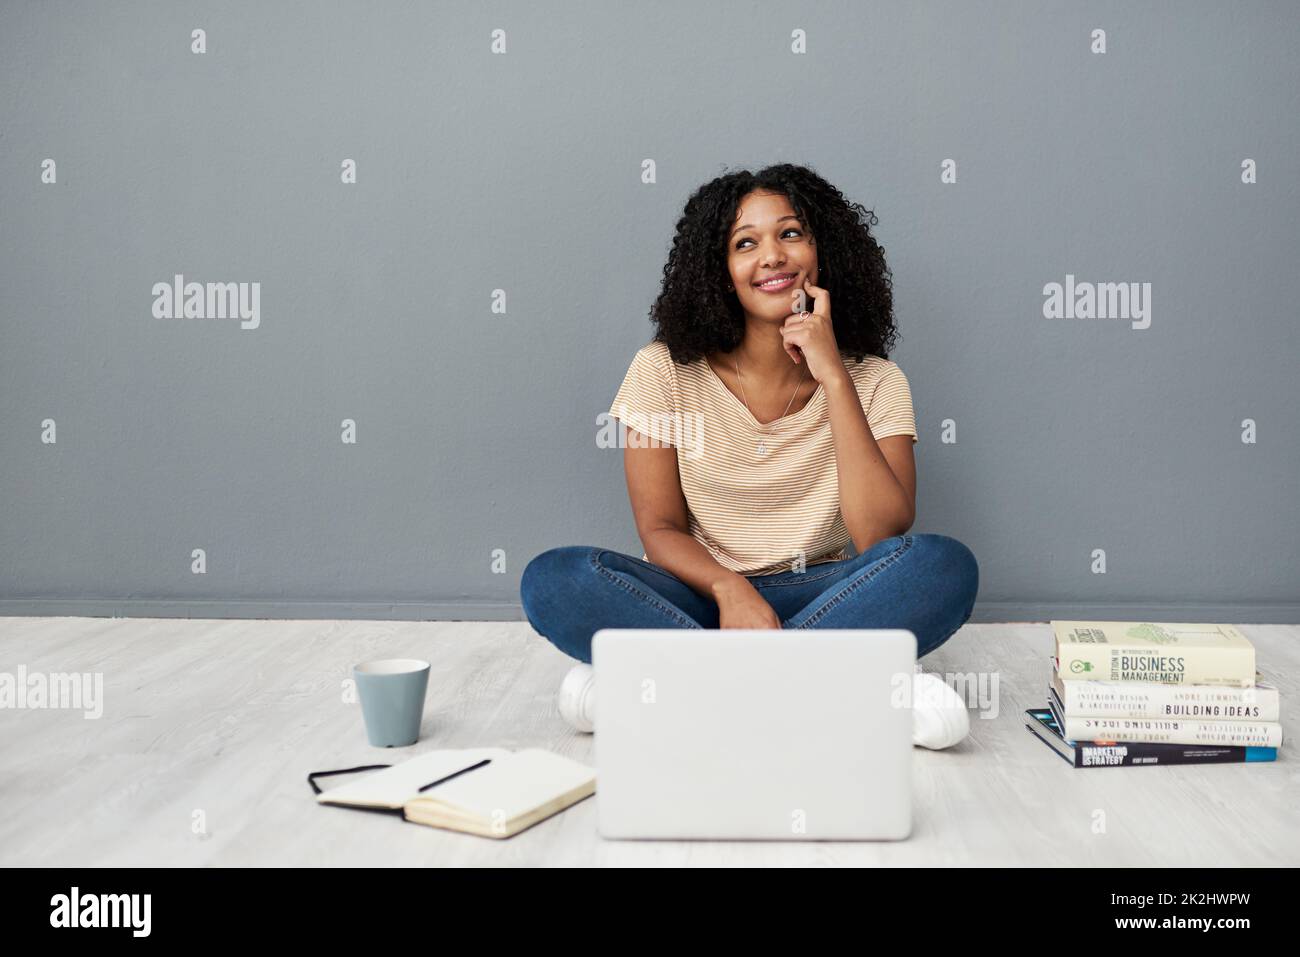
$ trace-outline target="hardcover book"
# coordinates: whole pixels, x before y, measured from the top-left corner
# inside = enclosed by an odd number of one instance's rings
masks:
[[[1256,670],[1255,649],[1242,632],[1230,624],[1092,621],[1052,621],[1059,675],[1063,681],[1096,680],[1116,682],[1152,682],[1176,685],[1219,685],[1244,688],[1254,686]]]
[[[1026,728],[1074,768],[1170,765],[1177,764],[1259,762],[1276,761],[1277,748],[1257,747],[1187,745],[1134,742],[1106,744],[1066,740],[1049,709],[1030,709],[1025,712]]]
[[[1200,745],[1280,747],[1282,743],[1282,727],[1278,722],[1212,721],[1139,718],[1109,718],[1071,717],[1063,714],[1061,701],[1052,689],[1048,703],[1054,718],[1066,739],[1099,743],[1139,742]]]
[[[1157,682],[1116,682],[1096,680],[1063,680],[1057,672],[1057,665],[1053,660],[1050,686],[1062,703],[1065,716],[1183,718],[1213,720],[1278,721],[1280,716],[1279,690],[1257,673],[1254,686],[1245,688],[1207,685],[1188,685]]]

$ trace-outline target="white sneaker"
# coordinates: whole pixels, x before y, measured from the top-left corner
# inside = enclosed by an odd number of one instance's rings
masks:
[[[557,704],[560,712],[565,721],[580,732],[589,733],[594,732],[594,670],[591,664],[578,663],[565,675],[557,694]]]
[[[965,738],[969,732],[969,716],[965,703],[958,693],[934,674],[915,673],[913,677],[913,745],[938,750],[953,746]]]

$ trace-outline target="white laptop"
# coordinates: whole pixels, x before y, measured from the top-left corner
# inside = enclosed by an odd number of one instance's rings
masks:
[[[916,662],[916,638],[907,630],[600,629],[592,638],[595,684],[594,741],[598,833],[605,838],[823,840],[895,840],[910,835],[912,748],[911,684]]]

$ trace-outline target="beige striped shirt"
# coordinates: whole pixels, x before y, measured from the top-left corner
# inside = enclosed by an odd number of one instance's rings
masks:
[[[839,507],[837,470],[826,393],[820,385],[803,409],[763,426],[702,357],[683,366],[673,362],[666,343],[652,342],[638,350],[608,412],[630,428],[676,447],[680,482],[688,508],[688,530],[723,567],[748,576],[790,571],[803,565],[847,558],[851,539]],[[892,361],[869,355],[861,362],[844,359],[875,439],[904,434],[917,438],[909,384],[902,370]]]

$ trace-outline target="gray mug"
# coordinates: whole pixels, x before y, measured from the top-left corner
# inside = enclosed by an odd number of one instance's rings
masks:
[[[403,747],[417,742],[422,719],[430,669],[430,662],[414,659],[381,659],[358,664],[353,669],[369,743],[376,747]]]

